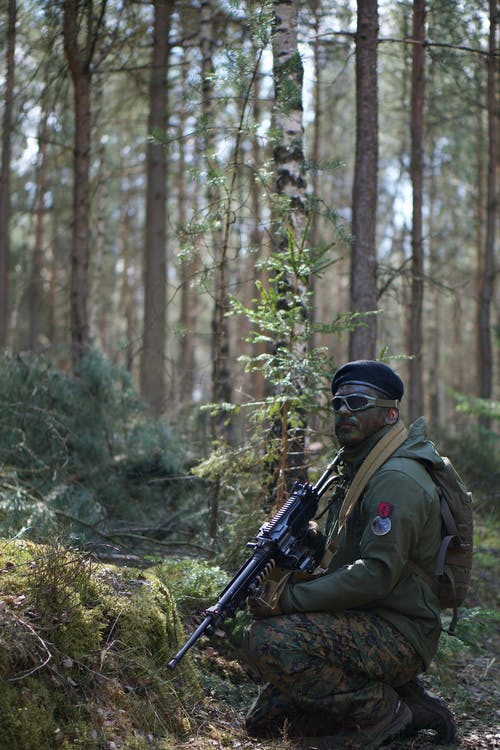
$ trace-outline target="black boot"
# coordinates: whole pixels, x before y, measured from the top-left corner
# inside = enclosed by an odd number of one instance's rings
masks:
[[[413,719],[408,731],[415,733],[422,729],[430,729],[436,732],[435,742],[448,743],[453,742],[457,736],[457,726],[453,715],[444,700],[426,690],[420,681],[415,678],[407,683],[397,688],[397,692],[411,710]]]

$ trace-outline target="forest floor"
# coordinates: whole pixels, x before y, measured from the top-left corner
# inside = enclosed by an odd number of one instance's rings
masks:
[[[455,748],[466,750],[489,750],[500,748],[500,633],[499,620],[494,618],[486,624],[479,615],[476,623],[473,614],[468,619],[468,644],[464,651],[461,641],[451,636],[444,637],[448,644],[424,678],[427,687],[444,698],[454,713],[459,730],[458,742],[447,745],[438,744],[431,733],[422,732],[410,738],[397,738],[383,746],[388,750],[448,750]],[[244,729],[244,713],[259,690],[238,662],[224,657],[210,646],[206,646],[204,658],[211,663],[211,677],[202,679],[202,683],[208,696],[205,707],[196,713],[197,732],[184,743],[175,744],[175,748],[195,750],[293,750],[295,741],[285,736],[279,741],[263,741],[249,738]],[[499,614],[500,542],[490,530],[484,541],[487,546],[476,547],[473,580],[464,615],[476,612],[475,607]]]

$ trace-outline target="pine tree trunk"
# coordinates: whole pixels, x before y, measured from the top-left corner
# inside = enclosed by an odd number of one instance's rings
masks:
[[[91,139],[91,64],[95,41],[93,26],[93,3],[88,3],[80,17],[80,3],[76,0],[65,0],[63,25],[64,47],[73,82],[74,111],[73,190],[73,229],[71,245],[71,269],[70,292],[71,316],[71,333],[73,368],[77,370],[81,360],[89,348],[89,325],[88,320],[90,233],[90,161]]]
[[[9,228],[11,209],[10,183],[12,120],[14,82],[15,64],[16,22],[17,11],[16,0],[9,0],[8,9],[6,54],[6,66],[3,121],[2,126],[2,147],[0,179],[0,347],[5,347],[7,340],[10,251],[10,239]]]
[[[496,81],[497,77],[496,43],[498,10],[497,0],[489,0],[490,19],[487,88],[488,130],[488,155],[486,229],[484,253],[480,277],[478,320],[479,350],[478,368],[479,372],[479,396],[484,399],[492,398],[493,365],[491,321],[490,317],[494,291],[495,267],[495,252],[497,213],[498,208],[497,189],[498,132],[499,122],[497,107]],[[484,418],[480,421],[485,427],[489,426],[490,420]]]
[[[358,0],[358,11],[356,41],[356,150],[352,205],[351,289],[351,311],[365,313],[377,310],[376,208],[377,204],[378,128],[377,54],[378,24],[377,2],[373,0]],[[376,350],[377,328],[376,315],[366,315],[362,326],[356,328],[351,334],[349,344],[349,359],[374,358]]]
[[[198,312],[198,297],[192,290],[199,264],[199,258],[198,249],[193,241],[188,258],[182,260],[180,268],[180,301],[179,324],[180,333],[179,346],[179,359],[178,386],[175,390],[178,394],[180,407],[188,406],[192,403],[195,382],[196,361],[195,357],[196,339],[196,323]],[[179,151],[179,161],[177,167],[176,188],[178,217],[181,238],[186,229],[187,213],[186,209],[188,201],[185,178],[186,173],[185,156],[185,149],[181,147]],[[183,105],[179,113],[179,143],[183,142],[184,132],[186,125],[186,113]],[[187,65],[182,65],[182,86],[184,87],[186,79]]]
[[[165,145],[150,139],[147,149],[147,178],[144,262],[144,300],[143,345],[141,360],[141,391],[153,414],[160,415],[165,410],[166,392],[166,356],[167,257],[166,238],[167,161]],[[158,133],[163,134],[167,126],[167,79],[170,19],[173,7],[173,0],[155,0],[152,67],[150,83],[149,120],[148,128],[150,137]]]
[[[46,104],[46,91],[42,101],[42,114],[39,129],[38,142],[37,189],[35,216],[35,241],[32,260],[29,300],[29,350],[36,353],[41,350],[41,338],[43,331],[43,280],[42,276],[43,270],[44,246],[45,210],[47,187],[47,132],[48,108]]]

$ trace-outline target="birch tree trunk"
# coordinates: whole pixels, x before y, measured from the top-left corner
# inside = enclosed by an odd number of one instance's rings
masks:
[[[150,138],[147,149],[147,167],[146,212],[144,259],[144,303],[143,344],[141,360],[141,391],[153,414],[160,415],[164,411],[166,395],[165,353],[166,349],[167,263],[166,232],[167,167],[167,156],[164,144]],[[170,21],[173,5],[172,0],[154,0],[154,10],[153,55],[150,88],[149,134],[154,136],[155,132],[163,134],[167,126],[167,77]]]
[[[2,149],[0,179],[0,347],[4,347],[7,343],[9,278],[10,255],[10,239],[9,228],[11,209],[10,184],[12,117],[15,63],[16,23],[17,9],[15,0],[9,0],[8,9],[6,54],[6,74],[4,100],[4,109],[2,127]]]
[[[412,357],[409,363],[409,417],[412,422],[423,413],[423,384],[422,371],[423,321],[424,264],[423,241],[423,170],[424,124],[425,68],[425,30],[426,4],[425,0],[414,0],[413,9],[413,31],[411,97],[411,159],[410,172],[412,187],[412,254],[411,277],[411,298],[409,314],[409,331],[408,350]]]
[[[320,147],[322,128],[322,111],[321,92],[323,83],[322,78],[320,31],[321,23],[321,5],[319,0],[313,0],[311,8],[313,16],[313,28],[314,34],[313,49],[314,71],[314,89],[313,93],[314,109],[314,118],[312,138],[311,159],[313,164],[312,181],[312,193],[315,199],[319,193],[318,167],[320,159]],[[319,237],[318,224],[318,212],[313,210],[311,217],[310,232],[310,242],[312,253],[316,252]],[[317,318],[316,284],[314,277],[309,281],[312,294],[311,316],[315,322]],[[312,333],[309,346],[313,348],[316,342]]]
[[[297,5],[295,1],[275,0],[272,42],[275,95],[273,117],[273,130],[275,134],[274,156],[276,173],[276,188],[280,209],[274,234],[275,248],[274,252],[299,256],[305,247],[308,210],[306,196],[306,181],[304,175],[303,129],[303,104],[302,100],[303,66],[298,49],[297,28]],[[294,428],[290,426],[286,399],[284,399],[280,423],[274,430],[281,440],[276,497],[276,504],[280,505],[296,480],[304,480],[306,475],[305,460],[305,423],[303,414]],[[308,290],[308,280],[295,273],[293,278],[288,274],[284,274],[277,290],[283,309],[289,309],[290,301],[299,308]],[[294,355],[293,359],[300,363],[305,348],[298,331],[290,330],[288,341],[276,342],[276,346],[290,349]],[[294,389],[299,394],[302,386],[300,373],[290,373]],[[302,306],[302,314],[305,321],[306,311]],[[297,323],[300,327],[300,315]]]
[[[352,205],[352,234],[350,291],[352,312],[368,313],[377,309],[376,210],[377,204],[378,130],[377,53],[378,25],[378,9],[376,0],[358,0],[356,43],[356,150]],[[376,352],[377,324],[376,315],[367,315],[361,326],[352,331],[349,342],[349,359],[373,358]]]

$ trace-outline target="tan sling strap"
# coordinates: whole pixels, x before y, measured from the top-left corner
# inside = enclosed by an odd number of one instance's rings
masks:
[[[397,449],[404,443],[408,436],[408,432],[403,423],[398,421],[394,427],[383,436],[370,452],[361,465],[348,489],[339,513],[337,535],[330,543],[320,564],[323,570],[327,569],[338,547],[339,537],[368,482],[374,474]]]

